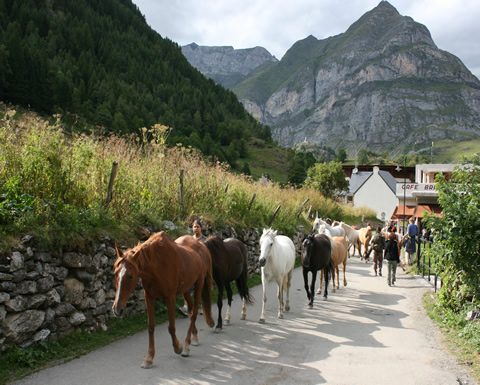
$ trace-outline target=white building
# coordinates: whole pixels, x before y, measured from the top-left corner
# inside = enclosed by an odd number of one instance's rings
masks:
[[[393,176],[387,171],[381,171],[378,166],[374,166],[372,171],[359,171],[355,168],[352,172],[349,182],[350,184],[349,191],[347,194],[347,201],[351,202],[356,207],[366,206],[375,210],[377,218],[383,221],[387,220],[391,217],[397,206],[398,201],[396,195],[396,186],[397,182]]]
[[[351,203],[356,207],[366,206],[376,211],[378,219],[385,221],[392,219],[397,219],[401,221],[407,221],[411,216],[421,220],[426,213],[433,212],[440,216],[441,208],[438,204],[438,193],[435,188],[435,178],[438,173],[442,173],[448,181],[456,165],[452,164],[420,164],[415,166],[415,182],[405,177],[401,178],[394,178],[390,172],[380,170],[378,166],[373,166],[373,171],[359,171],[356,167],[349,178],[350,186],[346,201]]]

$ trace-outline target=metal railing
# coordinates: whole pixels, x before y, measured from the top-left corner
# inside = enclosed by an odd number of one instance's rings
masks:
[[[432,257],[426,257],[425,253],[421,252],[427,247],[431,247],[434,243],[421,237],[417,239],[417,252],[416,250],[417,267],[419,274],[430,282],[433,275],[434,284],[433,282],[435,292],[441,288],[442,284],[441,279],[438,278],[437,265],[437,268],[432,267]]]

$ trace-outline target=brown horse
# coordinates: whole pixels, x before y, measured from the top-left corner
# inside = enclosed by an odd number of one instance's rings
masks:
[[[223,327],[222,321],[223,291],[225,287],[228,301],[228,306],[225,318],[225,324],[229,325],[231,317],[231,306],[233,294],[231,289],[230,282],[235,281],[240,296],[242,300],[242,306],[241,319],[245,321],[247,312],[246,304],[252,304],[253,302],[247,283],[248,272],[247,269],[247,263],[248,251],[245,245],[240,240],[232,238],[228,238],[224,240],[217,236],[210,236],[205,243],[211,253],[212,259],[213,278],[218,288],[218,297],[217,301],[218,313],[218,320],[215,332],[220,332]]]
[[[359,230],[359,236],[358,238],[359,242],[358,246],[360,258],[360,260],[364,260],[363,259],[367,260],[367,253],[369,244],[371,239],[373,235],[373,229],[369,224],[368,226]],[[365,246],[364,247],[364,253],[362,257],[361,249],[361,245]]]
[[[335,292],[335,275],[336,273],[337,281],[336,288],[339,289],[339,266],[343,263],[343,285],[347,287],[347,282],[345,273],[346,271],[346,266],[348,258],[348,244],[344,237],[334,237],[330,239],[332,248],[331,253],[332,275],[332,282],[333,292]],[[317,291],[317,295],[321,293],[323,275],[321,270],[320,272],[319,287]]]
[[[190,344],[194,345],[198,344],[197,329],[195,325],[201,295],[203,314],[209,328],[214,326],[211,310],[211,292],[213,284],[211,255],[207,247],[188,234],[173,241],[168,234],[162,231],[151,236],[146,242],[124,252],[116,247],[118,258],[114,265],[114,269],[116,280],[116,292],[113,311],[116,316],[123,316],[128,298],[137,285],[138,278],[140,278],[143,286],[148,318],[149,348],[141,368],[151,368],[155,354],[154,333],[155,328],[154,315],[156,298],[165,301],[168,312],[168,329],[172,339],[172,343],[175,353],[188,357],[190,350]],[[183,295],[187,301],[191,316],[183,351],[182,345],[177,338],[175,332],[175,321],[176,299],[177,295]],[[190,295],[190,289],[194,284],[195,288],[193,307]]]

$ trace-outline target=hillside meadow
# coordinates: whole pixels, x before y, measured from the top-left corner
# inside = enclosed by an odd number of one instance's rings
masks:
[[[157,231],[162,229],[164,219],[187,227],[192,216],[199,216],[214,228],[219,226],[230,225],[237,229],[267,227],[273,219],[272,227],[286,234],[293,234],[297,225],[311,226],[311,220],[305,217],[309,208],[318,215],[352,223],[359,223],[359,217],[374,218],[374,212],[364,209],[356,209],[325,198],[314,190],[283,188],[274,183],[262,184],[247,176],[231,173],[226,165],[205,158],[194,149],[179,144],[170,149],[165,144],[169,129],[160,125],[141,129],[138,135],[125,136],[96,134],[80,134],[64,131],[58,116],[48,121],[31,112],[19,112],[1,104],[0,139],[0,226],[2,236],[2,248],[7,247],[26,234],[35,234],[39,243],[60,246],[78,236],[109,234],[125,241],[136,241],[139,227],[149,226]],[[107,188],[114,162],[118,163],[111,201],[105,205]],[[181,170],[183,174],[182,192],[180,178]]]

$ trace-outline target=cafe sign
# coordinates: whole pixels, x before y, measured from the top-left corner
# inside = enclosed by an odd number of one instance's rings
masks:
[[[396,195],[400,197],[413,197],[417,195],[421,195],[426,196],[426,195],[433,196],[439,196],[435,188],[435,183],[422,184],[414,183],[397,183],[396,188]]]

